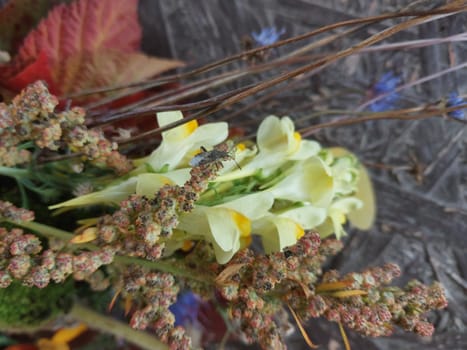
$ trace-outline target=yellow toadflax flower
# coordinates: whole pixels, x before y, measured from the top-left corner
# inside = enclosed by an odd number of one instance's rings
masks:
[[[321,237],[326,237],[334,233],[337,239],[341,239],[346,233],[342,225],[346,223],[348,214],[355,210],[362,208],[362,201],[354,197],[344,197],[333,202],[328,209],[328,216],[323,224],[322,224],[316,228],[319,233]]]
[[[158,148],[151,153],[148,157],[134,161],[138,167],[135,171],[136,173],[145,172],[148,167],[154,172],[158,172],[164,169],[166,171],[184,167],[188,167],[189,160],[203,147],[209,148],[222,142],[228,137],[228,124],[224,122],[211,123],[199,126],[196,120],[193,120],[162,133],[162,141]],[[157,113],[158,122],[161,127],[183,119],[183,114],[179,111],[171,111]]]
[[[267,193],[257,193],[255,194],[247,195],[221,205],[211,207],[203,206],[196,206],[192,212],[181,215],[179,224],[176,229],[185,233],[184,239],[203,239],[213,244],[215,254],[217,261],[221,264],[227,263],[238,250],[242,247],[243,243],[248,243],[251,238],[251,222],[267,215],[269,210],[273,203],[273,197]]]
[[[367,174],[354,155],[342,148],[322,149],[318,142],[302,140],[290,118],[269,116],[261,123],[257,135],[257,144],[249,147],[241,143],[228,152],[236,155],[230,160],[226,160],[221,173],[201,196],[191,212],[177,213],[179,222],[171,237],[165,239],[166,250],[164,254],[169,255],[192,240],[205,240],[213,245],[217,261],[223,264],[228,262],[237,251],[250,243],[252,234],[260,235],[266,252],[280,251],[285,247],[295,244],[305,230],[316,229],[324,237],[334,233],[338,239],[345,235],[343,225],[348,218],[357,228],[368,229],[374,220],[374,201],[371,183]],[[104,203],[117,205],[134,193],[151,199],[163,185],[182,185],[190,179],[190,161],[203,147],[209,148],[227,139],[227,123],[210,123],[198,127],[197,122],[188,122],[163,133],[161,145],[148,157],[136,161],[138,168],[130,173],[131,177],[98,191],[55,205],[51,209]],[[157,113],[158,123],[162,126],[184,119],[180,111]]]
[[[295,202],[308,202],[317,207],[325,208],[330,204],[335,193],[335,188],[334,179],[330,168],[325,164],[321,158],[314,156],[298,163],[288,170],[285,177],[279,182],[267,190],[269,192],[273,194],[274,198],[280,199],[284,199]]]
[[[256,174],[260,171],[262,176],[267,176],[283,165],[286,161],[304,159],[316,155],[320,150],[320,146],[316,141],[302,140],[299,132],[295,132],[295,128],[292,120],[288,117],[279,118],[275,116],[267,116],[260,125],[257,134],[257,147],[258,151],[255,157],[245,164],[242,164],[242,169],[225,174],[214,181],[218,182],[227,181],[242,178]]]
[[[257,220],[252,223],[253,233],[261,236],[264,249],[266,253],[280,251],[284,248],[294,244],[304,235],[304,230],[308,230],[316,227],[321,224],[325,220],[327,213],[326,209],[314,207],[310,205],[306,205],[301,207],[290,209],[263,217]]]
[[[294,245],[304,234],[304,229],[297,223],[291,219],[275,216],[271,216],[257,221],[254,226],[254,231],[262,237],[262,241],[265,252],[268,253],[279,251],[288,246]]]
[[[362,203],[362,207],[349,212],[348,217],[350,222],[353,226],[363,230],[367,230],[371,228],[374,222],[376,214],[376,209],[375,196],[372,183],[366,168],[361,164],[358,165],[358,178],[355,185],[355,197],[359,199]],[[348,155],[351,153],[346,149],[338,147],[328,149],[335,157]]]
[[[183,184],[189,177],[189,169],[182,169],[162,174],[150,173],[140,174],[132,177],[116,185],[110,186],[102,190],[83,195],[67,201],[50,206],[49,209],[55,209],[67,207],[76,207],[103,204],[117,205],[122,201],[126,199],[133,194],[145,195],[150,198],[164,185],[169,184]]]

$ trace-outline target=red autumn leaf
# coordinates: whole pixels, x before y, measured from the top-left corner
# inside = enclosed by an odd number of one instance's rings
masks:
[[[16,52],[21,42],[27,34],[52,7],[60,3],[68,0],[9,0],[0,10],[0,50],[4,50],[11,53]]]
[[[114,50],[100,50],[90,53],[84,52],[67,58],[54,67],[53,73],[54,83],[60,87],[61,94],[69,94],[78,91],[103,86],[127,84],[143,80],[147,78],[182,65],[180,61],[151,57],[139,52],[126,52]]]
[[[48,85],[51,91],[55,91],[54,84],[52,77],[52,69],[50,65],[50,61],[44,50],[42,51],[36,59],[23,67],[18,73],[7,80],[4,84],[12,90],[19,91],[32,82],[39,80],[44,80]],[[15,71],[14,67],[12,67],[11,71]]]
[[[141,30],[138,20],[137,10],[138,0],[78,0],[68,5],[64,4],[59,5],[52,9],[45,20],[41,21],[37,28],[28,35],[18,53],[17,59],[21,60],[36,57],[42,50],[46,50],[47,54],[52,61],[56,61],[84,51],[92,52],[96,50],[105,48],[130,52],[137,50],[140,46],[141,36]]]
[[[138,0],[78,0],[69,5],[61,4],[52,9],[44,20],[26,38],[22,46],[10,64],[0,66],[0,83],[10,90],[17,91],[36,80],[41,79],[47,82],[52,93],[58,95],[64,95],[86,89],[119,84],[127,84],[145,79],[182,65],[179,61],[154,58],[145,55],[137,51],[141,40],[141,29],[138,22],[137,10]],[[80,101],[90,101],[88,96]],[[95,99],[103,95],[91,97]]]

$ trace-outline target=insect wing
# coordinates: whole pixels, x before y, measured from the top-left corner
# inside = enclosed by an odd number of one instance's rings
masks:
[[[202,161],[205,159],[205,154],[204,152],[195,156],[189,161],[189,165],[193,167],[194,167],[198,166],[206,163]]]

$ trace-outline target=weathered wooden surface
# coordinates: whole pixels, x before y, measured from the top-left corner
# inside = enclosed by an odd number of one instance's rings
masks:
[[[369,265],[374,266],[390,261],[399,263],[405,274],[398,282],[402,283],[411,278],[418,278],[425,282],[440,280],[448,290],[450,308],[432,317],[438,327],[433,339],[428,340],[400,332],[392,337],[383,339],[366,339],[350,333],[353,348],[378,349],[466,349],[467,292],[467,187],[466,126],[438,118],[425,121],[388,121],[322,131],[315,136],[326,144],[344,146],[357,153],[364,162],[408,166],[420,163],[426,170],[419,173],[419,182],[410,169],[371,170],[376,189],[379,211],[376,225],[369,233],[352,232],[341,255],[332,262],[333,266],[343,271],[359,270]],[[149,53],[174,57],[198,65],[241,51],[241,37],[271,25],[286,29],[285,38],[341,20],[377,14],[407,5],[412,1],[336,0],[272,0],[250,1],[214,0],[177,0],[165,1],[141,0],[141,19],[145,28],[144,49]],[[362,95],[339,95],[349,88],[365,89],[384,72],[392,69],[403,75],[405,81],[430,74],[467,60],[467,45],[458,43],[451,47],[443,45],[402,52],[390,51],[362,55],[347,59],[322,71],[318,76],[303,82],[299,89],[284,92],[273,105],[269,104],[245,113],[244,118],[258,121],[268,113],[301,117],[313,111],[312,97],[328,89],[329,93],[324,104],[331,108],[356,108],[362,101]],[[407,91],[404,95],[405,105],[437,100],[453,90],[467,92],[467,70],[465,69]],[[467,31],[467,13],[423,25],[397,35],[397,40],[443,36]],[[341,344],[336,325],[322,320],[313,322],[308,328],[313,339],[324,346],[335,349],[333,339]],[[290,349],[307,348],[299,335],[290,339]],[[389,23],[382,23],[352,37],[353,41],[384,27]],[[343,40],[340,44],[345,45],[351,42]],[[287,52],[281,47],[278,52]],[[448,49],[454,54],[449,56]]]

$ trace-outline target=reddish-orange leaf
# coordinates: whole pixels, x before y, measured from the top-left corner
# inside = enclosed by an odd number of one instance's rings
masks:
[[[57,4],[68,0],[9,0],[0,10],[0,50],[5,50],[12,54],[16,52],[21,42],[27,34],[51,8]]]
[[[181,61],[153,58],[138,52],[141,38],[141,29],[138,22],[137,10],[138,0],[78,0],[68,5],[62,4],[57,6],[50,11],[46,19],[42,20],[37,28],[28,35],[18,53],[8,65],[0,65],[0,84],[11,91],[18,91],[38,79],[44,80],[48,83],[51,93],[62,96],[83,90],[107,86],[127,84],[146,79],[182,65]],[[104,94],[74,98],[74,102],[85,102],[102,98]]]
[[[14,91],[19,91],[29,84],[37,80],[42,80],[46,82],[51,93],[56,93],[57,91],[54,85],[52,77],[52,72],[49,58],[43,50],[34,60],[24,66],[21,70],[17,70],[15,66],[5,68],[4,70],[0,70],[0,74],[3,75],[4,80],[3,85]]]
[[[68,94],[79,91],[98,87],[132,83],[152,77],[170,69],[178,67],[182,65],[180,61],[156,58],[148,56],[142,53],[138,52],[127,53],[122,51],[112,50],[99,50],[95,52],[83,52],[79,54],[71,56],[60,62],[54,67],[53,76],[54,85],[60,86],[60,94]],[[103,95],[94,95],[94,98],[103,97]]]
[[[104,48],[131,52],[139,48],[141,39],[141,30],[138,20],[137,10],[138,0],[78,0],[68,5],[62,4],[57,6],[50,11],[46,19],[42,20],[36,29],[29,33],[18,53],[17,59],[22,60],[37,56],[42,50],[46,50],[47,54],[52,61],[56,61],[84,51],[90,52]]]

